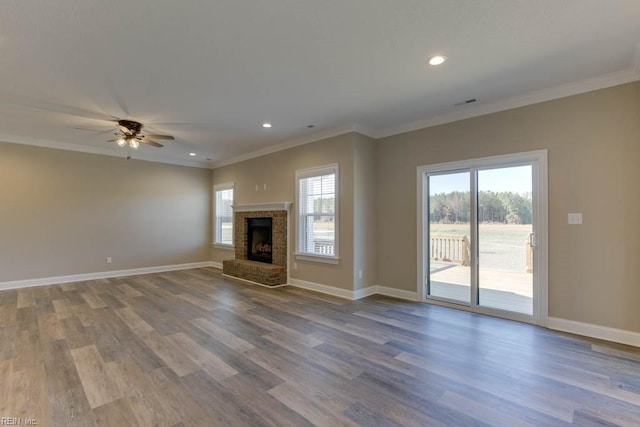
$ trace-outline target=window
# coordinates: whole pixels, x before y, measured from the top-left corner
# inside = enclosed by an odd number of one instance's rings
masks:
[[[328,262],[337,261],[338,253],[338,164],[315,168],[296,171],[298,218],[298,239],[297,254],[300,259],[306,256],[312,256],[314,260],[324,260]]]
[[[215,237],[214,241],[216,245],[233,246],[233,211],[232,207],[234,198],[234,187],[233,183],[214,185],[215,199]]]

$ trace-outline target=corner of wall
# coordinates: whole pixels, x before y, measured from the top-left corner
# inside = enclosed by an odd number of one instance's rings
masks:
[[[372,287],[377,281],[377,268],[376,261],[378,244],[376,230],[377,219],[376,202],[376,173],[375,140],[365,135],[354,133],[354,178],[353,182],[354,190],[354,224],[353,228],[354,252],[354,267],[353,276],[354,290],[363,291]]]

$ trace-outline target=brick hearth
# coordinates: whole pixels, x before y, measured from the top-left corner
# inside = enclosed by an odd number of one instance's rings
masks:
[[[288,211],[290,203],[264,205],[264,210],[259,210],[261,205],[234,206],[234,233],[235,259],[223,261],[223,274],[228,276],[251,281],[268,286],[275,286],[287,283],[288,223]],[[272,218],[272,264],[247,260],[247,231],[249,218]],[[281,209],[272,210],[273,205]]]

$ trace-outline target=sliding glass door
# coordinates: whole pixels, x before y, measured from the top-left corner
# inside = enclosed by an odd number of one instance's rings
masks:
[[[546,246],[546,151],[422,167],[418,168],[420,184],[421,214],[419,225],[421,232],[421,261],[424,295],[426,300],[463,306],[470,310],[529,321],[537,321],[541,315],[546,316],[546,301],[541,305],[540,296],[547,297],[540,285],[542,279],[546,290],[546,248],[541,263],[539,246],[541,225]]]
[[[470,173],[466,171],[429,175],[429,249],[430,254],[429,273],[429,296],[464,304],[469,304],[471,280],[470,255],[471,218],[470,197]]]
[[[532,268],[534,251],[532,246],[533,230],[532,204],[533,206],[532,165],[478,170],[477,175],[477,225],[478,305],[531,315],[533,311],[533,272]]]

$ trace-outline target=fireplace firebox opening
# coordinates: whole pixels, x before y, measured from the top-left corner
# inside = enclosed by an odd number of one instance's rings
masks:
[[[247,259],[267,263],[272,263],[272,248],[273,244],[272,235],[272,222],[273,218],[269,217],[263,218],[247,218]]]

